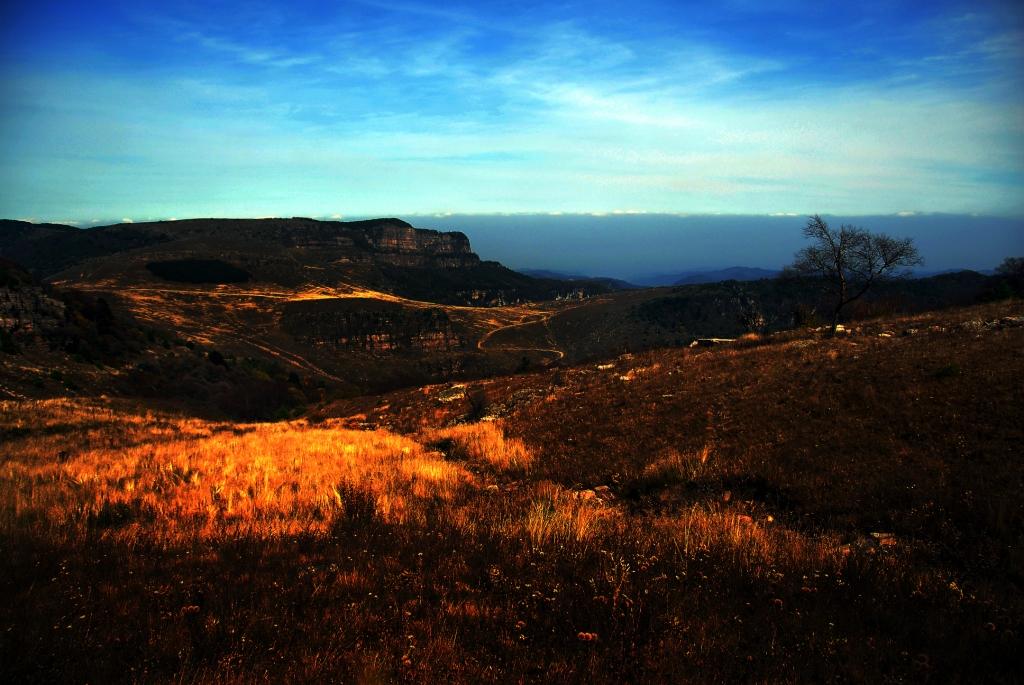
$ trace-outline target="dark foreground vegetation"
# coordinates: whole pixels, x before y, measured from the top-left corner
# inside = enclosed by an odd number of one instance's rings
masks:
[[[796,682],[1016,682],[1024,627],[1024,514],[1021,461],[1024,330],[1019,301],[860,324],[854,334],[832,339],[808,330],[745,339],[725,348],[654,351],[595,364],[460,385],[435,386],[323,405],[303,421],[268,424],[217,422],[151,411],[139,403],[98,399],[15,401],[0,404],[0,668],[6,682]]]
[[[242,283],[250,280],[251,276],[248,272],[224,261],[212,259],[180,259],[152,262],[146,263],[146,269],[155,275],[162,279],[175,282],[217,284]]]

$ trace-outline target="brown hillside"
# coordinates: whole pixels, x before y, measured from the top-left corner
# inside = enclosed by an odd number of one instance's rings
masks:
[[[210,422],[100,398],[0,403],[3,467],[0,473],[0,574],[2,671],[9,682],[272,681],[630,682],[1015,681],[1024,617],[1021,595],[1022,467],[1019,457],[1024,329],[1019,302],[906,319],[871,321],[850,337],[832,340],[804,331],[717,348],[656,351],[597,364],[460,385],[434,386],[324,405],[318,420],[261,424]]]

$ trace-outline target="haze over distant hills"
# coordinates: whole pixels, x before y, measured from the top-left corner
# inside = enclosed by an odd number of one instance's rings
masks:
[[[807,218],[803,214],[757,215],[689,215],[642,213],[628,214],[563,214],[541,213],[492,214],[412,214],[401,217],[417,227],[465,233],[478,253],[522,273],[545,274],[560,278],[606,278],[641,285],[670,285],[695,274],[741,266],[774,271],[791,262],[795,251],[805,245],[801,230]],[[1008,256],[1024,254],[1024,217],[913,213],[857,216],[823,215],[832,224],[850,223],[872,231],[913,237],[926,263],[915,273],[929,275],[965,269],[988,272]],[[74,226],[87,227],[131,222],[127,219],[70,221]],[[344,221],[376,218],[362,215],[346,215]],[[342,216],[316,216],[321,221],[338,221]]]
[[[568,214],[453,215],[408,217],[416,226],[465,232],[479,253],[516,269],[544,270],[610,277],[638,284],[672,284],[663,275],[678,275],[677,279],[698,271],[715,271],[738,265],[777,270],[791,262],[794,253],[806,243],[801,232],[807,218],[801,214],[779,216],[631,214],[608,215]],[[1024,218],[943,214],[824,216],[832,224],[852,223],[872,231],[912,237],[922,254],[927,272],[967,269],[983,271],[996,267],[1005,257],[1024,253]]]
[[[779,270],[742,266],[732,266],[721,269],[685,271],[677,274],[655,275],[641,281],[641,285],[681,285],[711,283],[734,280],[739,281],[753,281],[778,276]]]

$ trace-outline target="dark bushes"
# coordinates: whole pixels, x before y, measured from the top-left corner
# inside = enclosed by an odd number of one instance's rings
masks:
[[[158,277],[169,281],[189,283],[201,283],[220,284],[241,283],[250,280],[251,276],[248,272],[224,261],[204,259],[182,259],[147,263],[145,268]]]

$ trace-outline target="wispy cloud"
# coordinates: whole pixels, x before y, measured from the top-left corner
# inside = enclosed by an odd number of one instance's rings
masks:
[[[365,1],[332,8],[243,6],[210,19],[176,8],[133,24],[161,52],[149,64],[124,67],[134,56],[117,54],[99,64],[70,67],[41,62],[1,73],[7,136],[0,146],[7,213],[52,216],[157,216],[219,213],[324,215],[408,211],[566,211],[607,213],[626,207],[662,212],[897,211],[919,210],[1024,212],[1017,180],[1024,171],[1024,107],[1020,29],[1011,22],[997,29],[986,13],[935,13],[913,20],[874,15],[834,22],[835,41],[820,41],[822,27],[796,8],[766,14],[751,3],[721,26],[696,4],[683,13],[670,3],[630,11],[629,22],[583,17],[555,4],[512,3],[499,12],[484,7]]]
[[[226,54],[240,61],[255,65],[265,66],[277,68],[285,68],[308,65],[319,61],[320,57],[312,54],[298,55],[276,50],[255,48],[238,42],[193,30],[178,34],[178,39],[196,44],[209,50]]]

